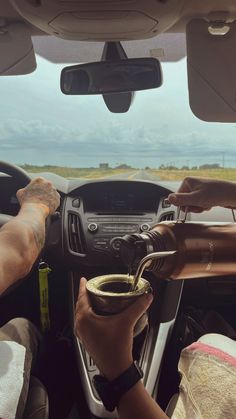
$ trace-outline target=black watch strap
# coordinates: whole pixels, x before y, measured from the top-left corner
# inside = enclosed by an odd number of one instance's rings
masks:
[[[129,390],[143,377],[143,373],[135,360],[132,365],[118,377],[112,381],[108,381],[104,376],[98,375],[93,376],[93,382],[98,393],[105,407],[109,411],[113,411],[117,407],[122,396]]]

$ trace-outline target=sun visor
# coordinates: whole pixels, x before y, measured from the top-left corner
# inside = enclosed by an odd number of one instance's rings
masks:
[[[236,122],[236,26],[236,22],[225,23],[219,20],[213,23],[200,19],[193,19],[187,26],[186,34],[187,38],[187,57],[188,79],[189,99],[190,107],[195,116],[202,120],[212,122]]]
[[[22,23],[13,23],[8,25],[0,27],[0,75],[22,75],[27,74],[33,72],[36,68],[36,61],[35,57],[34,50],[29,30],[26,24]]]

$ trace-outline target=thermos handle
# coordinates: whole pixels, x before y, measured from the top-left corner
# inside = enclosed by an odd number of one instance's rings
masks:
[[[185,223],[185,222],[187,219],[188,211],[188,207],[185,207],[184,216],[182,220],[180,217],[181,209],[180,205],[178,208],[177,206],[177,217],[176,222],[178,222]],[[164,199],[165,207],[171,206],[171,204],[168,198],[166,198]],[[236,218],[234,218],[235,223],[236,222]]]
[[[176,222],[185,223],[185,222],[187,219],[188,211],[188,207],[185,207],[184,216],[181,220],[181,217],[180,219],[181,207],[178,207],[177,210],[177,217]]]
[[[188,211],[188,207],[186,207],[184,213],[184,217],[181,219],[180,217],[181,207],[178,207],[177,210],[177,217],[176,222],[178,222],[185,223],[187,219]],[[233,218],[234,223],[236,223],[236,217],[233,207],[231,210]]]
[[[188,212],[188,207],[185,207],[184,216],[183,218],[180,218],[181,209],[180,205],[177,209],[177,215],[176,222],[178,222],[185,223],[187,219],[187,217],[189,210]],[[236,223],[236,217],[233,207],[231,210],[234,223]],[[168,198],[166,198],[165,201],[168,202],[169,202]]]
[[[235,213],[233,208],[231,209],[234,223],[236,223],[236,218]]]

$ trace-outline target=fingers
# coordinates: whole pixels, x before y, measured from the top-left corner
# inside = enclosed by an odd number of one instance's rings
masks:
[[[35,183],[47,182],[51,183],[51,182],[46,180],[44,177],[40,176],[39,176],[35,178],[31,181]]]
[[[168,196],[169,201],[174,205],[183,207],[184,206],[188,206],[197,207],[198,201],[198,192],[197,194],[194,190],[193,192],[183,193],[173,193]]]
[[[150,292],[149,294],[145,294],[137,299],[137,300],[122,312],[118,315],[121,321],[125,321],[127,325],[132,326],[134,326],[139,318],[146,312],[148,308],[151,304],[153,300],[153,296]]]
[[[212,207],[207,207],[207,208],[200,205],[198,197],[197,198],[198,194],[195,192],[191,192],[193,193],[182,193],[170,194],[168,198],[170,202],[174,205],[181,207],[181,210],[185,212],[201,213],[201,212],[212,209],[210,208]]]
[[[91,309],[91,305],[89,299],[88,292],[87,294],[86,284],[87,282],[85,278],[83,276],[80,280],[80,282],[79,293],[76,305],[76,313],[78,312],[87,311]]]
[[[186,212],[189,213],[189,212],[196,213],[201,213],[206,210],[201,207],[192,206],[188,206],[184,207],[182,205],[181,209],[182,211],[186,213]]]
[[[211,207],[206,207],[208,208],[204,207],[205,208],[198,206],[188,206],[187,209],[188,212],[198,213],[202,213],[202,212],[211,210],[213,208]]]
[[[92,328],[93,322],[91,324],[91,320],[93,313],[90,303],[86,287],[86,279],[82,277],[80,280],[79,295],[76,303],[75,314],[74,334],[83,342],[84,338],[87,334],[87,331]]]
[[[79,293],[76,305],[76,315],[80,315],[80,317],[86,316],[93,314],[93,319],[102,319],[106,322],[111,322],[109,320],[129,323],[129,326],[135,325],[136,322],[148,308],[152,302],[153,296],[151,293],[145,294],[137,299],[137,300],[126,309],[120,313],[109,316],[103,316],[97,315],[93,312],[88,293],[86,287],[87,282],[85,278],[81,278],[80,282]]]
[[[29,203],[34,204],[42,204],[48,207],[48,214],[53,214],[56,210],[60,204],[60,196],[53,184],[49,181],[41,177],[38,177],[33,180],[23,189],[19,189],[16,195],[20,204],[21,205]]]
[[[20,189],[16,192],[16,196],[19,202],[20,202],[22,196],[23,190],[22,188]]]

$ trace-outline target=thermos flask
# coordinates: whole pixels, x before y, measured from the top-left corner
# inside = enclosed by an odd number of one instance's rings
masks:
[[[120,238],[120,255],[125,265],[135,269],[140,260],[147,255],[154,252],[173,251],[177,251],[167,257],[159,258],[150,262],[146,269],[153,272],[158,278],[162,279],[169,278],[174,280],[207,277],[231,275],[236,274],[236,224],[232,223],[201,223],[197,222],[165,221],[154,226],[150,231],[140,234],[126,235]]]

